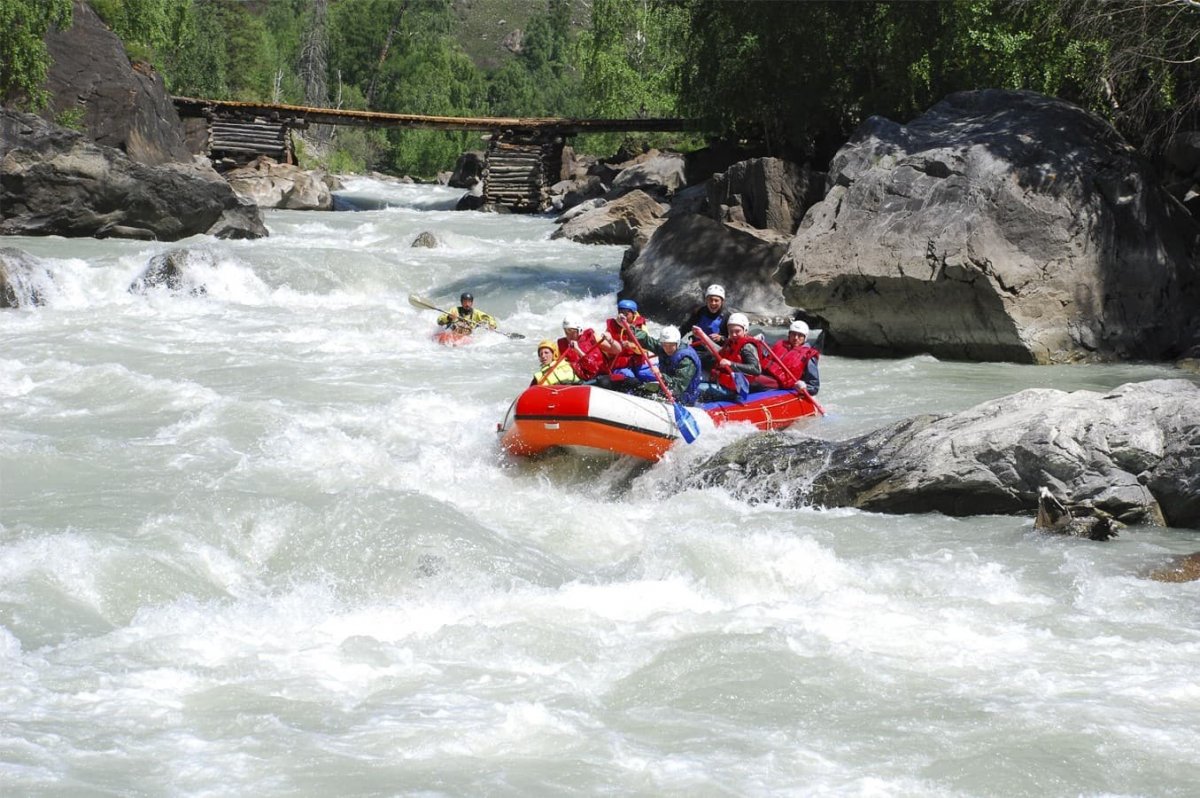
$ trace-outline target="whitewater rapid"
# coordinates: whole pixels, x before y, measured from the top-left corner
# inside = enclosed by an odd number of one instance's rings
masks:
[[[536,367],[535,345],[571,313],[598,326],[614,307],[622,250],[550,240],[550,218],[453,212],[459,191],[355,180],[341,200],[383,207],[354,213],[267,212],[269,239],[228,242],[199,237],[176,243],[19,238],[4,241],[40,259],[29,286],[45,303],[0,314],[0,795],[524,795],[1187,796],[1200,792],[1200,585],[1150,582],[1144,572],[1200,547],[1197,530],[1130,529],[1108,544],[1036,535],[1029,517],[880,516],[851,510],[785,509],[749,486],[742,492],[671,490],[675,477],[749,430],[716,428],[656,464],[555,457],[524,463],[499,452],[494,428]],[[1028,387],[1100,389],[1179,373],[1157,365],[1047,367],[823,358],[821,399],[830,415],[802,422],[791,433],[843,438],[916,413],[952,411]],[[450,305],[464,289],[523,341],[482,333],[473,345],[450,349],[431,341],[434,314],[410,306],[409,293]],[[183,246],[199,252],[181,290],[127,291],[154,256]],[[425,230],[440,240],[433,250],[409,246]]]

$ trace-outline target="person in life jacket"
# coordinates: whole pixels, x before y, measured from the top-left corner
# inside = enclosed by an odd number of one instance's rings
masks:
[[[644,363],[636,339],[639,333],[645,334],[646,319],[639,313],[637,304],[634,300],[624,299],[618,302],[617,317],[606,320],[606,328],[599,341],[599,345],[606,358],[606,370],[610,375],[621,369],[632,369],[636,371]],[[633,337],[626,331],[622,320],[634,331]]]
[[[560,353],[565,352],[565,360],[570,363],[577,377],[583,381],[592,380],[607,370],[607,362],[594,331],[590,328],[585,328],[576,316],[567,316],[562,322],[564,337],[558,339],[557,344]]]
[[[798,381],[802,382],[809,393],[815,395],[819,391],[820,383],[818,368],[819,351],[806,343],[810,331],[808,325],[803,320],[796,320],[790,325],[787,337],[776,342],[771,348],[771,352],[782,366],[781,371],[786,370],[786,380],[780,380],[780,387],[790,388]]]
[[[565,358],[560,359],[557,345],[548,338],[539,342],[537,352],[540,366],[534,373],[530,385],[547,385],[566,384],[578,382],[577,377],[570,364]]]
[[[725,306],[726,291],[721,284],[712,284],[705,291],[704,303],[691,314],[681,327],[690,336],[694,327],[701,327],[719,346],[724,343],[728,335],[728,321],[731,313]],[[711,369],[716,360],[704,346],[695,348],[705,370]],[[693,339],[692,344],[697,344]]]
[[[473,295],[468,292],[461,293],[459,306],[439,316],[437,320],[438,324],[463,334],[470,334],[478,325],[485,324],[492,329],[496,329],[498,325],[497,320],[489,314],[474,308],[474,302]]]
[[[673,326],[665,326],[657,340],[647,335],[643,344],[647,351],[656,354],[659,372],[675,400],[680,404],[693,405],[698,399],[703,371],[696,351],[689,345],[681,344],[681,335],[679,329]],[[661,391],[658,381],[649,366],[644,366],[636,371],[632,371],[626,376],[639,382],[638,392],[653,395]]]
[[[749,392],[775,389],[779,387],[778,369],[773,366],[773,359],[769,347],[761,340],[748,334],[749,321],[745,314],[739,312],[731,314],[728,325],[729,335],[724,346],[719,350],[717,363],[712,372],[719,389],[711,387],[705,393],[719,400],[744,399]]]

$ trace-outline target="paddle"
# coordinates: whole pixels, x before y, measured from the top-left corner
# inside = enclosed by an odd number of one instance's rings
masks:
[[[749,384],[748,379],[743,373],[731,368],[730,373],[737,394],[740,400],[744,400],[749,394]],[[713,356],[718,363],[721,359],[720,351],[715,341],[701,328],[696,325],[693,329],[693,337],[699,337],[701,341]]]
[[[476,322],[460,317],[459,321],[469,324],[474,328],[482,327],[486,329],[514,340],[523,339],[527,336],[522,334],[513,332],[505,332],[490,326],[483,322]],[[409,304],[417,308],[433,310],[445,315],[450,315],[449,311],[444,310],[436,306],[424,299],[414,294],[410,294],[408,297]]]
[[[686,443],[691,444],[699,437],[700,431],[697,423],[692,415],[681,405],[676,401],[657,367],[646,352],[637,339],[636,335],[626,320],[621,317],[620,324],[631,337],[635,345],[650,369],[667,399],[672,406],[676,425]]]

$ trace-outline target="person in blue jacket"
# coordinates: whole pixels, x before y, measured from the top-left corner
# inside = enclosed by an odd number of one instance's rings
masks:
[[[701,327],[719,346],[723,346],[728,336],[728,323],[730,312],[725,306],[726,291],[721,284],[712,284],[705,291],[704,304],[696,309],[680,328],[689,337],[693,327]],[[705,347],[697,347],[696,351],[701,360],[702,370],[707,371],[715,364],[715,360]]]

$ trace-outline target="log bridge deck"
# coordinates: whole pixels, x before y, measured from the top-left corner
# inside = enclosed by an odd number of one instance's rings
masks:
[[[290,105],[175,97],[174,104],[181,117],[202,117],[208,121],[207,156],[246,161],[263,154],[282,162],[293,159],[289,131],[316,125],[413,128],[490,133],[484,165],[484,202],[531,213],[544,210],[549,206],[548,187],[560,179],[563,146],[568,137],[583,133],[632,132],[671,132],[697,129],[696,121],[671,118],[585,119],[531,117],[454,117],[318,108]]]

